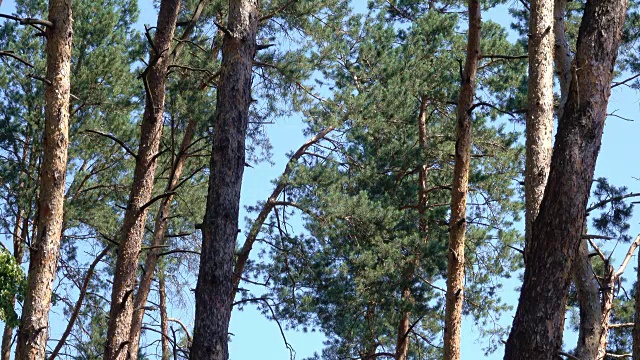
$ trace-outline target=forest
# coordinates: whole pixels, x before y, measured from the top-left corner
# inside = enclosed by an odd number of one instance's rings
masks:
[[[640,199],[640,171],[637,115],[640,108],[640,0],[37,0],[0,0],[0,325],[3,329],[0,360],[181,360],[303,359],[308,360],[411,360],[428,359],[583,360],[640,359],[640,219],[633,212]]]

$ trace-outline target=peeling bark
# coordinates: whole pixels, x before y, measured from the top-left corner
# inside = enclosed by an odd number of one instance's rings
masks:
[[[195,297],[196,303],[194,335],[190,355],[190,360],[225,360],[229,359],[228,346],[228,330],[233,301],[234,287],[234,259],[238,224],[240,193],[245,163],[245,144],[251,94],[253,60],[256,52],[256,34],[259,17],[257,0],[230,0],[229,5],[229,14],[223,44],[220,83],[217,93],[217,105],[215,116],[212,154],[206,212],[202,229],[202,249]]]
[[[466,59],[461,81],[461,86],[458,98],[455,155],[451,204],[451,215],[449,223],[449,242],[444,336],[444,358],[450,360],[460,360],[460,343],[463,301],[464,297],[466,210],[472,141],[471,136],[472,127],[471,114],[475,94],[476,76],[480,51],[481,14],[479,0],[469,0],[468,5],[469,28]]]
[[[162,136],[166,78],[170,51],[181,0],[162,0],[160,6],[158,21],[149,68],[142,75],[147,93],[143,118],[141,126],[141,136],[129,201],[118,237],[119,244],[112,291],[110,312],[105,351],[105,360],[137,358],[137,354],[129,351],[129,339],[133,309],[133,293],[135,289],[138,261],[146,222],[147,204],[150,200],[154,184],[160,141]]]
[[[49,0],[48,20],[55,25],[46,29],[47,78],[49,83],[45,85],[45,117],[43,153],[43,160],[40,171],[37,234],[30,248],[30,260],[26,296],[23,306],[15,360],[44,360],[48,335],[48,319],[52,294],[52,286],[55,279],[62,232],[64,197],[67,161],[71,55],[72,39],[73,34],[71,0]]]
[[[586,208],[606,117],[606,111],[627,4],[626,0],[588,0],[579,32],[577,51],[572,67],[572,77],[563,116],[559,122],[548,181],[537,218],[533,225],[520,299],[505,351],[505,359],[535,360],[555,359],[561,349],[564,320],[572,264],[580,244],[586,213]]]

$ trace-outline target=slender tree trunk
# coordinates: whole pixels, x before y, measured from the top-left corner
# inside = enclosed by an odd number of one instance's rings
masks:
[[[505,359],[555,359],[561,347],[567,296],[572,264],[580,242],[586,215],[586,207],[604,126],[613,72],[626,10],[626,0],[589,0],[586,4],[582,23],[579,31],[577,51],[572,68],[572,78],[563,116],[559,123],[548,182],[537,218],[533,225],[520,299],[510,335],[506,345]]]
[[[170,51],[181,0],[161,0],[156,31],[153,47],[150,57],[150,66],[142,75],[147,93],[145,109],[141,126],[140,142],[129,201],[118,237],[119,245],[115,269],[111,300],[111,304],[105,351],[105,360],[136,358],[138,354],[129,352],[129,337],[133,308],[133,293],[135,289],[137,268],[146,221],[147,210],[154,184],[160,141],[162,135],[166,77]]]
[[[640,360],[640,254],[638,257],[637,270],[637,274],[635,288],[635,304],[634,323],[632,331],[633,344],[632,349],[632,360]]]
[[[256,36],[258,20],[258,0],[229,0],[229,12],[223,44],[220,84],[217,91],[217,106],[215,114],[215,125],[206,211],[202,230],[203,234],[199,273],[196,290],[196,306],[193,342],[190,353],[190,359],[195,360],[211,359],[216,360],[225,360],[229,359],[228,348],[228,330],[233,301],[234,261],[238,224],[240,193],[245,163],[245,145],[249,111],[251,101],[252,67],[256,49]]]
[[[420,164],[419,175],[419,190],[418,201],[419,223],[419,232],[426,243],[427,240],[428,225],[425,214],[428,203],[427,181],[428,169],[428,163]],[[398,360],[406,360],[409,344],[410,312],[405,311],[402,316],[398,326],[395,359]],[[419,265],[419,255],[416,251],[415,258],[410,260],[407,267],[403,273],[403,286],[401,294],[403,303],[412,301],[412,291],[411,287],[416,269]],[[419,140],[422,151],[426,155],[428,149],[427,130],[427,120],[428,98],[422,95],[418,120]]]
[[[169,217],[173,195],[170,195],[162,199],[155,221],[152,244],[145,261],[144,270],[134,301],[129,340],[129,351],[133,354],[138,354],[139,344],[145,310],[145,306],[151,287],[162,246],[165,242],[165,236],[167,228],[167,221]],[[164,193],[170,193],[174,191],[180,180],[185,162],[187,158],[187,151],[192,142],[193,136],[195,131],[196,121],[192,118],[187,125],[180,148],[180,151],[172,167],[170,178]]]
[[[24,251],[24,239],[27,237],[29,222],[28,213],[24,215],[22,210],[18,209],[15,221],[15,225],[13,233],[13,248],[14,254],[13,254],[17,264],[21,264],[23,259]],[[11,346],[13,335],[13,328],[5,323],[2,339],[2,345],[0,355],[0,360],[10,360],[11,354]],[[15,307],[15,296],[12,300],[12,303]]]
[[[558,120],[562,118],[564,106],[565,106],[569,90],[569,86],[571,74],[571,53],[568,41],[566,35],[565,16],[566,12],[567,0],[555,0],[553,12],[554,14],[554,24],[555,46],[554,56],[557,76],[559,80],[561,95],[560,103],[557,110],[557,114]]]
[[[449,225],[449,243],[444,337],[444,358],[450,360],[458,360],[460,356],[460,343],[463,301],[464,297],[465,256],[466,210],[471,150],[471,135],[472,127],[471,114],[475,93],[476,75],[480,50],[481,13],[479,0],[468,0],[469,27],[466,59],[461,81],[461,86],[458,98],[455,155],[451,204],[451,215]]]
[[[527,242],[531,235],[532,225],[537,216],[547,180],[551,158],[553,140],[552,139],[554,110],[553,91],[554,32],[550,31],[554,24],[553,12],[554,8],[553,0],[532,0],[530,4],[529,39],[528,47],[529,51],[528,104],[526,131],[526,164],[525,175],[526,223],[525,235]],[[527,252],[525,246],[525,257]]]
[[[46,29],[47,39],[46,49],[47,59],[47,76],[48,82],[45,86],[45,117],[43,153],[43,160],[40,171],[37,235],[31,246],[26,298],[23,305],[20,328],[17,341],[16,360],[36,359],[44,359],[48,334],[48,317],[51,304],[52,286],[55,279],[62,232],[64,196],[67,159],[71,53],[73,31],[71,0],[49,0],[48,20],[55,25]]]
[[[601,322],[602,320],[600,302],[600,287],[594,275],[594,271],[589,256],[589,250],[586,240],[582,240],[580,246],[579,250],[573,265],[573,273],[580,313],[580,320],[578,338],[575,355],[580,359],[596,359],[599,343]]]
[[[166,298],[166,287],[165,282],[164,269],[162,265],[160,265],[158,278],[159,282],[159,296],[161,333],[162,355],[162,360],[169,360],[171,356],[171,352],[169,346],[168,336],[169,336],[168,329],[169,331],[168,324],[167,303]]]

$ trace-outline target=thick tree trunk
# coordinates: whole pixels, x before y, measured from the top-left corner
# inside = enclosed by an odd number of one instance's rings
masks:
[[[45,86],[45,125],[44,130],[43,159],[40,171],[37,236],[31,244],[27,291],[23,306],[15,360],[44,359],[48,334],[48,317],[51,304],[52,286],[55,278],[60,248],[60,240],[62,233],[63,211],[67,159],[70,88],[71,47],[73,34],[71,0],[49,0],[48,20],[55,25],[46,29],[47,39],[46,49],[47,59],[47,76],[48,82]]]
[[[505,359],[555,359],[561,347],[567,296],[572,264],[579,246],[586,214],[586,208],[605,121],[611,82],[626,10],[626,0],[589,0],[586,5],[579,32],[577,52],[572,67],[572,78],[563,116],[559,123],[548,182],[537,218],[533,225],[520,299],[510,335],[506,345]]]
[[[460,344],[462,313],[464,295],[465,257],[466,210],[471,151],[471,135],[472,127],[471,114],[475,93],[476,75],[480,50],[481,17],[479,0],[469,0],[468,5],[469,28],[466,60],[462,76],[457,108],[457,116],[455,158],[451,204],[451,215],[449,225],[449,243],[444,337],[444,358],[450,360],[458,360],[460,356]]]
[[[526,224],[525,235],[527,242],[531,235],[531,227],[537,216],[547,180],[551,158],[553,140],[552,138],[554,114],[553,91],[554,32],[549,30],[554,26],[553,12],[554,8],[553,0],[532,0],[530,10],[529,35],[529,46],[528,107],[526,129],[526,165],[525,174]],[[525,246],[525,257],[527,252]]]
[[[133,308],[133,293],[135,289],[138,262],[146,220],[147,210],[154,184],[160,141],[162,135],[166,77],[170,51],[181,0],[162,0],[160,6],[157,27],[152,52],[150,56],[150,67],[142,75],[147,93],[144,113],[141,128],[140,142],[129,201],[118,237],[119,245],[115,269],[111,300],[111,304],[105,351],[105,360],[136,358],[138,353],[130,353],[128,348]]]
[[[579,334],[575,356],[580,359],[595,359],[598,352],[602,316],[600,302],[600,287],[594,273],[589,255],[588,245],[586,240],[582,240],[573,265],[573,275],[580,312]]]
[[[160,253],[165,242],[165,236],[167,228],[167,221],[169,217],[173,195],[170,195],[162,199],[155,221],[152,243],[146,258],[144,268],[145,270],[139,284],[134,302],[129,339],[129,350],[133,355],[138,353],[140,337],[147,299],[150,291]],[[179,153],[175,160],[170,175],[169,181],[166,186],[165,193],[170,193],[174,191],[180,180],[185,162],[187,158],[187,151],[192,142],[193,136],[195,131],[196,121],[192,118],[188,123],[181,144]]]
[[[206,211],[202,229],[203,235],[199,274],[196,289],[196,308],[193,341],[189,359],[196,360],[210,359],[215,360],[225,360],[229,359],[228,348],[228,329],[233,300],[234,260],[238,224],[240,193],[245,163],[245,144],[251,94],[253,60],[256,52],[256,36],[258,20],[258,0],[230,0],[229,5],[229,12],[223,44],[220,85],[217,91],[217,106],[215,114],[215,125]]]

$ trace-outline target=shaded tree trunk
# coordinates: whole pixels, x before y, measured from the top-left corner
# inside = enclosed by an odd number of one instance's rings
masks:
[[[551,158],[553,140],[552,139],[554,111],[553,86],[553,64],[554,32],[549,30],[554,26],[554,5],[553,0],[532,0],[530,8],[529,35],[529,42],[528,46],[529,54],[528,101],[528,107],[526,125],[526,165],[525,174],[526,224],[525,235],[527,242],[531,235],[531,227],[538,213],[547,180]],[[525,246],[525,262],[527,252]]]
[[[586,213],[586,208],[605,121],[611,82],[626,10],[626,0],[589,0],[586,5],[579,33],[577,50],[572,69],[572,78],[563,115],[559,123],[548,181],[538,216],[533,225],[521,294],[511,332],[505,348],[505,359],[555,359],[561,348],[566,304],[572,264],[580,244]]]
[[[225,360],[229,359],[228,348],[228,329],[233,302],[234,260],[238,224],[240,193],[245,163],[245,145],[250,103],[251,103],[252,67],[256,49],[256,36],[258,20],[258,0],[230,0],[226,32],[223,40],[222,63],[216,108],[208,194],[205,216],[202,229],[203,236],[199,272],[195,296],[196,300],[195,323],[190,359],[195,360],[209,359],[216,360]]]
[[[600,287],[595,277],[590,258],[587,242],[582,240],[573,267],[573,273],[580,313],[580,320],[578,338],[575,355],[580,359],[595,359],[598,352],[600,333],[600,326],[602,319],[600,305]]]
[[[140,281],[134,302],[129,339],[129,350],[133,355],[138,353],[140,337],[147,299],[150,292],[153,279],[160,254],[163,249],[167,227],[167,221],[169,217],[173,195],[169,195],[161,200],[160,206],[156,215],[152,243],[144,264],[144,272]],[[188,123],[181,143],[180,150],[173,165],[165,191],[166,194],[175,191],[181,177],[184,165],[187,159],[187,151],[192,142],[193,136],[195,131],[196,121],[192,118]]]
[[[468,0],[469,27],[466,59],[461,81],[461,86],[458,98],[455,155],[451,204],[451,215],[449,223],[449,241],[444,339],[444,358],[450,360],[456,360],[460,358],[460,345],[462,310],[464,296],[465,256],[466,210],[472,141],[471,136],[472,127],[471,114],[475,93],[476,75],[480,50],[481,17],[479,0]]]
[[[427,178],[428,172],[428,163],[420,164],[418,181],[419,181],[418,209],[419,215],[419,232],[423,237],[425,242],[427,240],[428,225],[425,214],[428,203]],[[410,312],[406,311],[403,314],[398,326],[395,360],[406,360],[408,351],[410,322]],[[402,301],[407,302],[412,301],[412,291],[411,287],[416,269],[419,265],[419,253],[415,251],[414,259],[410,260],[408,266],[404,271],[403,276]],[[427,129],[427,120],[428,98],[422,95],[418,120],[418,126],[420,146],[425,156],[428,150]]]
[[[52,288],[56,273],[62,230],[65,184],[67,160],[69,110],[70,100],[70,76],[72,40],[73,34],[71,0],[49,0],[48,19],[54,25],[46,29],[47,78],[48,82],[45,86],[45,122],[43,140],[43,160],[40,170],[37,234],[30,248],[30,259],[26,297],[23,306],[15,358],[19,360],[28,359],[44,359],[48,334],[48,317],[51,304]]]
[[[563,111],[568,96],[571,73],[571,53],[566,34],[565,18],[566,12],[567,0],[555,0],[554,9],[553,8],[554,24],[555,46],[554,56],[556,68],[556,73],[559,81],[561,93],[561,98],[556,112],[558,119],[562,119]]]
[[[133,293],[135,289],[138,260],[145,228],[147,211],[153,188],[160,142],[162,135],[166,77],[170,51],[181,0],[161,0],[155,37],[148,68],[142,75],[146,93],[145,109],[141,126],[141,135],[129,200],[122,225],[117,238],[119,242],[111,299],[111,304],[105,351],[105,360],[136,358],[138,354],[129,352],[129,338],[133,308]]]

